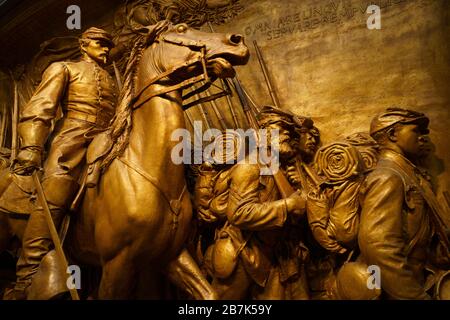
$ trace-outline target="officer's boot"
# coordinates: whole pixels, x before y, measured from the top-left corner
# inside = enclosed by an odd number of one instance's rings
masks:
[[[32,278],[39,268],[41,262],[44,257],[54,246],[45,217],[45,213],[40,203],[31,214],[24,233],[22,241],[22,251],[18,261],[16,270],[17,280],[15,287],[15,295],[16,299],[25,299],[27,294],[27,290],[31,284]],[[72,198],[76,192],[78,184],[70,177],[64,176],[52,176],[44,180],[42,184],[49,208],[56,228],[58,229],[66,212]]]

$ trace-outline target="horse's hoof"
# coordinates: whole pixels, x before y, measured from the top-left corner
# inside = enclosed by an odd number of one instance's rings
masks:
[[[219,300],[219,295],[215,292],[211,292],[207,294],[202,298],[205,300]]]

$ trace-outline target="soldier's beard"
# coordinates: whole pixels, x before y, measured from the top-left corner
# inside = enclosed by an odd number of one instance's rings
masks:
[[[302,158],[305,162],[310,162],[313,158],[315,154],[316,150],[316,148],[303,148],[305,149],[300,149],[299,152]]]
[[[295,152],[291,146],[288,142],[283,142],[280,146],[279,150],[280,156],[283,159],[289,159],[295,156]]]

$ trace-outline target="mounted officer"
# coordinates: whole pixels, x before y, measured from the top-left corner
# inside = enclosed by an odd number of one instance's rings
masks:
[[[20,140],[20,149],[14,167],[15,174],[26,175],[41,167],[46,142],[51,132],[48,152],[43,167],[42,186],[56,227],[58,228],[78,190],[81,173],[85,163],[87,147],[95,136],[106,129],[115,112],[116,90],[113,79],[104,68],[107,62],[110,49],[114,46],[111,35],[101,29],[93,27],[86,30],[79,39],[82,56],[78,62],[57,62],[50,65],[43,74],[42,81],[21,113],[18,129]],[[37,206],[30,216],[23,238],[23,249],[17,265],[17,282],[15,288],[16,299],[24,299],[33,276],[38,269],[42,258],[49,252],[53,245],[42,207]],[[62,118],[55,123],[59,107],[61,105]]]

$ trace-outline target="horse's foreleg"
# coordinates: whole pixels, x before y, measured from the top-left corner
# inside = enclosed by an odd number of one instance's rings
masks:
[[[126,247],[117,255],[112,259],[103,264],[102,271],[102,276],[99,289],[98,298],[101,299],[128,299],[133,298],[136,286],[137,273],[138,275],[137,267],[132,258],[129,247]]]
[[[177,286],[185,290],[196,299],[210,300],[214,300],[218,299],[218,295],[202,274],[197,264],[186,249],[183,249],[176,259],[172,260],[168,265],[167,274],[170,280]]]

